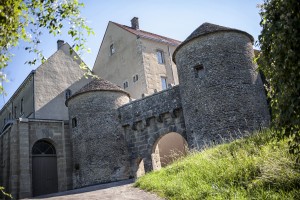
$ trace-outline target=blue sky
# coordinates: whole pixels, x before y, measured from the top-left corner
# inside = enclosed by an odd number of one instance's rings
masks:
[[[82,14],[87,20],[89,26],[93,28],[95,35],[87,37],[87,46],[91,49],[92,53],[82,55],[82,58],[89,67],[93,67],[98,51],[106,29],[108,22],[112,21],[130,26],[130,20],[135,16],[139,18],[140,29],[182,41],[199,26],[203,23],[207,22],[239,29],[240,29],[252,34],[256,41],[261,30],[260,23],[259,9],[256,5],[263,3],[263,0],[175,0],[153,0],[149,1],[133,0],[102,0],[98,1],[90,0],[83,0],[86,7],[82,9]],[[33,56],[24,51],[25,44],[20,44],[20,46],[11,51],[15,55],[9,65],[3,72],[7,74],[8,82],[3,83],[7,95],[1,95],[0,102],[0,108],[4,105],[30,72],[40,65],[32,66],[23,64]],[[55,52],[57,47],[56,42],[59,38],[71,44],[72,40],[65,34],[66,30],[63,30],[62,36],[54,37],[45,33],[41,38],[41,42],[40,48],[45,56],[49,57]]]

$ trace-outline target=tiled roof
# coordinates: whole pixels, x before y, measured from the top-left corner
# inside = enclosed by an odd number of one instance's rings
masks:
[[[99,78],[94,78],[93,80],[84,86],[70,97],[66,102],[66,104],[72,98],[80,94],[93,91],[111,91],[122,92],[130,96],[129,94],[120,87],[114,84],[109,81]]]
[[[159,42],[166,43],[174,46],[178,46],[181,42],[177,40],[169,38],[159,35],[144,31],[139,29],[135,29],[128,26],[119,24],[114,22],[111,22],[116,25],[133,34],[142,38],[144,38],[152,40]]]

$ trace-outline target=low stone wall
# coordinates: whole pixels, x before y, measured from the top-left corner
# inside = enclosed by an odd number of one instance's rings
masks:
[[[154,94],[138,100],[132,102],[123,106],[118,109],[119,113],[119,117],[122,125],[125,126],[125,125],[136,126],[136,123],[140,121],[147,123],[146,121],[153,117],[161,117],[162,114],[166,113],[170,113],[174,114],[177,110],[181,108],[181,99],[178,85],[168,89]]]

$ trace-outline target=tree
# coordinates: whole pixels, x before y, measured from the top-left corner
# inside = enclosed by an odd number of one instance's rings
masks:
[[[25,50],[37,54],[37,58],[27,62],[34,65],[39,58],[43,62],[45,59],[38,47],[39,42],[40,43],[39,37],[45,29],[54,36],[61,33],[61,31],[66,25],[68,28],[68,33],[73,39],[73,44],[72,48],[76,51],[87,50],[85,46],[86,39],[83,37],[85,33],[89,34],[93,33],[92,29],[86,25],[86,22],[84,18],[80,16],[80,9],[85,5],[77,0],[0,0],[0,70],[6,67],[12,56],[10,50],[18,45],[21,40],[29,43]],[[0,79],[4,79],[5,75],[0,73]],[[2,86],[0,86],[0,92],[4,91],[3,90]],[[86,68],[86,65],[81,67]]]
[[[262,31],[259,37],[259,43],[261,51],[257,60],[259,67],[263,72],[266,77],[268,84],[267,89],[269,97],[271,101],[272,115],[272,125],[280,132],[280,136],[290,138],[290,152],[298,156],[297,161],[300,161],[300,88],[300,6],[300,0],[265,0],[260,10]]]
[[[4,196],[8,197],[12,199],[12,195],[5,192],[4,188],[5,190],[5,188],[0,186],[0,197],[2,193],[2,196]]]

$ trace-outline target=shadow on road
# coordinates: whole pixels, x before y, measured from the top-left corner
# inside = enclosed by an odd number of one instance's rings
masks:
[[[128,179],[130,180],[125,180],[121,181],[108,183],[102,184],[100,184],[89,186],[82,188],[71,190],[67,190],[69,191],[55,193],[39,196],[37,196],[29,199],[46,199],[52,197],[56,197],[69,195],[78,194],[95,191],[98,190],[110,188],[125,185],[130,184],[134,182],[134,179]]]

